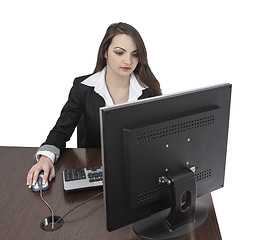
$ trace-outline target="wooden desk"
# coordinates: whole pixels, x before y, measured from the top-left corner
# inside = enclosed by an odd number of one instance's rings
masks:
[[[71,240],[76,239],[82,240],[89,239],[111,239],[115,240],[123,239],[127,240],[134,239],[142,239],[135,234],[131,225],[125,227],[109,233],[106,229],[104,216],[103,195],[78,208],[65,218],[63,226],[59,229],[53,232],[45,232],[40,227],[40,223],[45,217],[50,216],[50,212],[46,205],[41,201],[39,194],[31,191],[26,185],[26,176],[29,169],[34,163],[33,156],[38,148],[0,147],[0,158],[1,162],[0,173],[0,240],[28,239],[67,239]],[[97,190],[69,193],[64,192],[62,178],[62,170],[101,164],[101,157],[100,150],[90,149],[67,149],[55,165],[56,173],[56,178],[52,182],[49,190],[45,191],[43,196],[48,202],[54,210],[56,215],[62,216],[74,206],[101,191],[101,189]],[[213,205],[211,195],[209,194],[200,198],[201,202],[205,203],[209,209],[209,216],[205,223],[195,231],[178,239],[187,240],[192,239],[219,240],[221,237]]]

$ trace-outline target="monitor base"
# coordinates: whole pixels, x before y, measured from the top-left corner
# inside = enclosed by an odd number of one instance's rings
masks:
[[[202,225],[206,220],[208,216],[208,211],[206,206],[196,201],[195,210],[194,220],[192,222],[186,223],[178,227],[173,230],[170,229],[168,225],[165,221],[165,219],[169,214],[170,209],[167,209],[155,214],[154,214],[147,218],[133,224],[133,226],[135,233],[143,238],[148,239],[155,239],[159,240],[176,238],[187,234],[193,231]]]

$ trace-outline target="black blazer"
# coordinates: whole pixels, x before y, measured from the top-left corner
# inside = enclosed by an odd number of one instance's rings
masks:
[[[80,83],[93,74],[89,75],[79,77],[74,80],[73,86],[70,91],[68,100],[62,109],[61,114],[52,130],[50,132],[46,140],[42,145],[52,145],[60,149],[60,153],[64,150],[66,146],[66,142],[70,139],[77,125],[78,125],[78,147],[91,148],[101,148],[100,137],[100,129],[99,108],[105,106],[105,102],[103,98],[98,94],[94,91],[94,87],[89,87]],[[149,89],[145,89],[139,99],[155,96]]]

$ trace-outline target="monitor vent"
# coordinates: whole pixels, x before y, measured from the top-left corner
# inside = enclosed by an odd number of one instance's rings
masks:
[[[163,185],[158,188],[139,194],[138,193],[137,199],[138,203],[142,203],[143,201],[152,200],[156,200],[160,199],[164,197],[169,193],[170,193],[170,189],[169,185],[165,184],[166,185]]]
[[[206,170],[195,174],[195,181],[197,182],[208,178],[211,177],[212,173],[212,170],[210,169],[208,169]]]
[[[167,136],[173,135],[188,131],[194,129],[207,126],[215,123],[215,115],[213,114],[207,116],[188,121],[184,121],[179,123],[173,124],[169,126],[154,130],[140,133],[137,137],[137,143],[143,143],[149,141]]]
[[[144,201],[153,200],[151,201],[158,200],[165,197],[169,194],[171,190],[169,185],[165,184],[159,187],[154,189],[137,195],[137,202],[139,203],[143,203]],[[195,181],[198,182],[206,179],[212,176],[212,170],[210,169],[208,169],[201,172],[195,174]]]

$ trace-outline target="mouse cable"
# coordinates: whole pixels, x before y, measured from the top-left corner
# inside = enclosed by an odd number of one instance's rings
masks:
[[[50,206],[45,200],[43,197],[42,191],[43,192],[41,188],[40,190],[40,197],[42,200],[47,206],[50,210],[51,211],[52,223],[52,230],[54,227],[54,212],[52,208]]]
[[[54,223],[58,223],[60,221],[74,210],[79,207],[83,205],[93,199],[97,197],[102,194],[103,194],[103,191],[95,195],[81,203],[76,206],[66,213]]]

